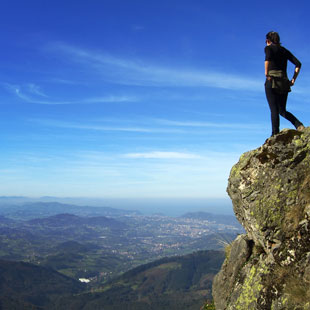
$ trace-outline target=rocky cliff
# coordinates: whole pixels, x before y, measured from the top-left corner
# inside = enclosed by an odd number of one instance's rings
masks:
[[[243,154],[238,162],[231,170],[227,191],[232,200],[235,214],[240,223],[245,227],[246,234],[238,236],[236,240],[226,248],[226,259],[221,270],[214,280],[213,289],[213,294],[216,310],[246,310],[250,309],[273,310],[310,310],[310,126],[303,133],[293,130],[283,130],[277,135],[270,138],[258,149]]]

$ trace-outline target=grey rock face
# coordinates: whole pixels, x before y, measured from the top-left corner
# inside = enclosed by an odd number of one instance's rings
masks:
[[[232,200],[235,214],[240,223],[244,226],[247,234],[238,237],[230,246],[230,250],[220,272],[215,278],[213,286],[213,294],[217,310],[250,309],[275,310],[310,309],[310,178],[310,127],[302,133],[292,130],[284,130],[279,134],[270,138],[259,148],[241,155],[239,162],[231,170],[227,191]]]

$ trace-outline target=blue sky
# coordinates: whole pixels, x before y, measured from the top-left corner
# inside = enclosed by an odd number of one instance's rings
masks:
[[[264,54],[265,34],[271,30],[279,31],[282,43],[300,59],[303,65],[300,76],[289,97],[288,108],[307,125],[309,117],[310,48],[309,39],[309,1],[267,1],[149,0],[35,1],[10,1],[1,2],[0,21],[1,45],[0,56],[0,140],[0,195],[123,198],[225,198],[229,170],[242,153],[260,146],[270,134],[270,115],[264,92]],[[287,121],[281,119],[281,128],[292,127]],[[289,65],[289,76],[294,68]]]

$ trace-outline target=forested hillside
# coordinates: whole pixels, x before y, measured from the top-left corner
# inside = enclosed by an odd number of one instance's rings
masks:
[[[18,309],[44,309],[57,300],[61,296],[79,293],[85,290],[86,288],[85,284],[63,275],[49,268],[42,267],[22,262],[15,262],[0,260],[0,309],[7,310]]]
[[[81,294],[73,299],[67,298],[62,299],[57,305],[57,309],[87,310],[98,309],[104,305],[104,310],[137,310],[141,309],[146,310],[183,310],[200,309],[206,299],[211,298],[211,290],[213,277],[218,271],[224,259],[224,253],[220,251],[200,251],[189,255],[178,257],[165,258],[145,265],[140,266],[126,273],[114,280],[108,283],[94,292],[86,294]]]
[[[93,310],[97,309],[112,310],[150,310],[199,309],[207,298],[211,298],[211,289],[213,277],[219,270],[224,258],[224,253],[220,251],[201,251],[188,255],[161,259],[152,263],[140,266],[97,288],[87,286],[57,272],[52,269],[33,265],[28,263],[0,261],[0,309],[7,310],[41,309],[52,310]]]

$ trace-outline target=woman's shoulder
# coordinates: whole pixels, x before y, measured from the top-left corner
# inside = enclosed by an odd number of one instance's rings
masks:
[[[270,53],[276,55],[282,55],[288,53],[290,53],[286,48],[281,45],[277,44],[272,44],[270,45],[265,47],[265,53]]]
[[[281,50],[280,48],[281,53],[287,57],[288,59],[290,56],[291,55],[293,54],[286,48],[282,46],[280,46]]]
[[[269,45],[265,46],[264,50],[266,54],[271,52],[272,51],[271,46],[272,45],[267,46]]]
[[[270,45],[266,45],[265,47],[265,51],[270,51],[275,52],[280,51],[278,50],[282,48],[282,47],[281,45],[271,44]]]
[[[289,52],[284,46],[280,45],[279,46],[280,50],[281,50],[285,52]]]

